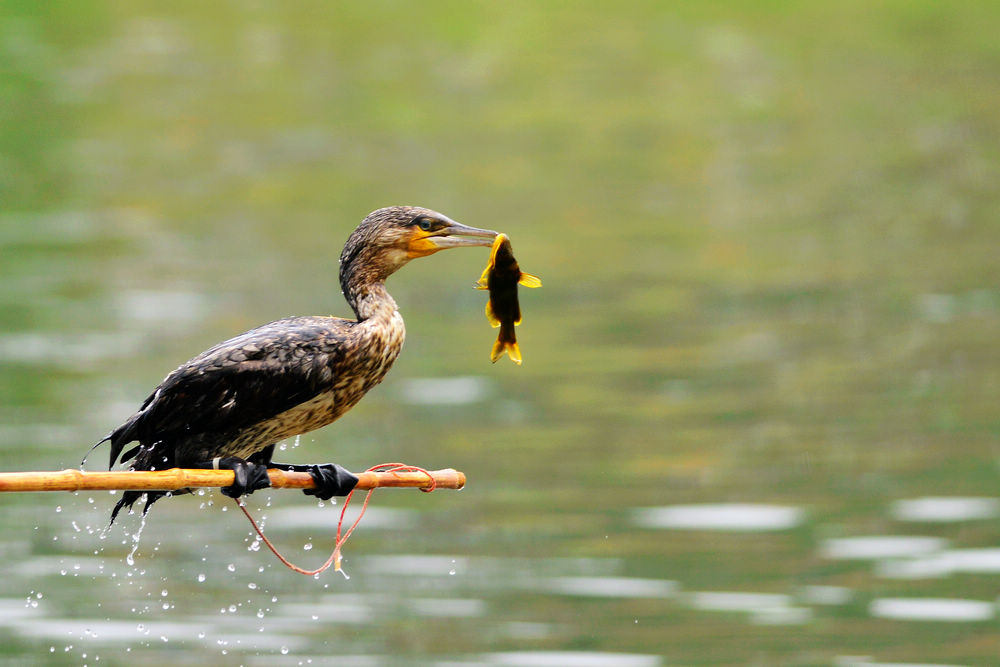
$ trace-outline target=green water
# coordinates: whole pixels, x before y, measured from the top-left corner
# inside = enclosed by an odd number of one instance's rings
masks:
[[[1000,9],[989,3],[312,3],[299,5],[8,3],[0,16],[0,442],[8,470],[73,468],[91,444],[128,416],[166,372],[217,341],[264,322],[294,314],[348,314],[335,279],[340,246],[364,214],[385,204],[419,204],[510,235],[523,269],[543,278],[542,290],[522,290],[524,366],[488,362],[494,334],[482,314],[484,294],[471,289],[486,260],[486,249],[455,250],[412,263],[388,283],[409,329],[405,350],[385,382],[337,424],[288,444],[287,461],[335,461],[356,470],[387,460],[463,469],[470,483],[462,492],[381,491],[345,552],[344,571],[313,579],[291,574],[255,543],[243,518],[220,493],[162,501],[151,513],[131,558],[137,516],[101,535],[115,498],[105,493],[12,495],[1,498],[0,657],[9,664],[482,665],[717,665],[998,664],[1000,577],[1000,293],[997,252],[1000,241]],[[292,492],[255,493],[249,504],[295,561],[315,568],[331,549],[339,510]]]

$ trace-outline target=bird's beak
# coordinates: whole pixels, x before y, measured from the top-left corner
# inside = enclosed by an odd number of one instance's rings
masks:
[[[423,257],[444,249],[459,247],[492,246],[493,239],[499,234],[494,231],[475,228],[458,223],[438,214],[438,219],[446,224],[432,231],[424,232],[417,230],[407,244],[407,258]]]
[[[479,246],[490,247],[499,232],[476,228],[464,225],[455,221],[447,220],[447,225],[424,239],[436,250],[456,247]]]

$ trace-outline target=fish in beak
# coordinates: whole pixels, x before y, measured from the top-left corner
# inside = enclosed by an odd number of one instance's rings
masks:
[[[541,287],[541,280],[536,276],[521,271],[517,262],[513,255],[509,238],[504,234],[498,234],[494,240],[489,261],[476,285],[477,289],[489,290],[489,300],[486,306],[486,315],[492,326],[501,330],[491,352],[491,360],[495,363],[505,352],[514,363],[521,365],[522,359],[515,333],[515,326],[520,324],[521,318],[517,289],[518,285],[534,288]]]

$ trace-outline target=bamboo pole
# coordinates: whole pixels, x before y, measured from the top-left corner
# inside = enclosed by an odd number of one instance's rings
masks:
[[[161,471],[124,471],[94,472],[69,469],[60,471],[0,472],[0,492],[76,491],[85,490],[156,490],[169,491],[190,488],[232,486],[235,474],[230,470],[172,468]],[[451,469],[424,472],[416,471],[368,471],[355,474],[359,480],[356,489],[365,490],[383,487],[437,488],[462,489],[466,480],[464,473]],[[284,471],[272,468],[268,470],[272,488],[306,489],[315,487],[310,473]]]

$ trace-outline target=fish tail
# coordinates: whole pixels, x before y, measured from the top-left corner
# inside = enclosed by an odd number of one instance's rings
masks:
[[[521,365],[522,359],[519,346],[514,335],[513,328],[502,327],[499,335],[493,346],[491,353],[491,359],[494,363],[505,353],[516,365]]]

